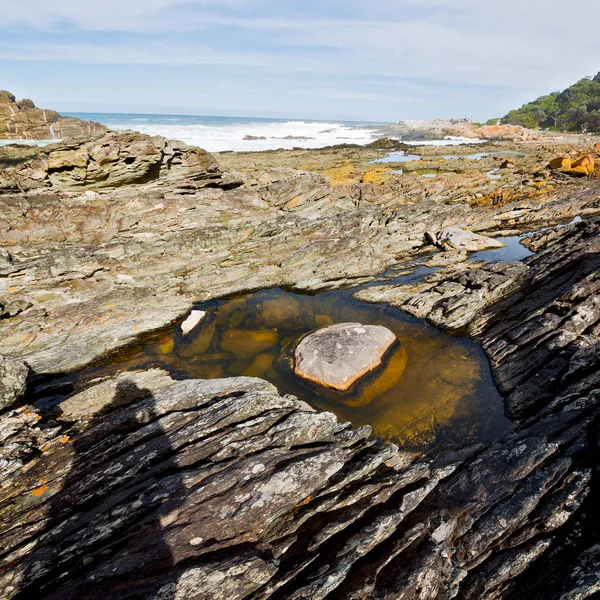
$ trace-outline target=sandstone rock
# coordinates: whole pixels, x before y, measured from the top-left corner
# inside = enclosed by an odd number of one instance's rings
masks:
[[[367,373],[380,365],[383,357],[392,344],[396,341],[395,335],[385,327],[370,325],[363,326],[359,323],[341,323],[320,329],[304,337],[295,349],[295,372],[298,376],[323,386],[345,391]]]
[[[299,302],[291,296],[288,297],[275,299],[268,299],[263,302],[262,311],[262,316],[264,320],[264,325],[268,327],[276,327],[285,322],[293,322],[302,317],[302,310]]]
[[[6,169],[3,178],[0,172],[0,192],[4,186],[9,189],[17,187],[21,190],[44,188],[63,190],[82,188],[90,189],[109,188],[142,183],[160,179],[165,180],[186,177],[198,186],[211,184],[220,178],[220,170],[212,155],[201,149],[189,147],[183,143],[131,132],[110,132],[80,141],[52,144],[38,150],[34,159]]]
[[[10,407],[13,404],[24,394],[26,387],[26,381],[29,369],[23,362],[0,356],[0,411]]]
[[[251,358],[261,353],[269,348],[277,345],[279,341],[279,336],[276,331],[264,330],[251,331],[247,330],[242,330],[230,329],[223,332],[220,342],[221,349],[242,358]]]
[[[15,96],[8,91],[0,91],[0,139],[16,139],[39,140],[62,139],[82,136],[101,131],[106,131],[107,128],[99,123],[85,121],[71,117],[64,117],[53,111],[36,108],[32,100],[28,99],[16,101]]]
[[[434,234],[429,234],[430,239],[444,250],[463,250],[467,252],[477,252],[482,250],[505,247],[505,244],[499,240],[493,238],[487,237],[456,227],[447,227]]]

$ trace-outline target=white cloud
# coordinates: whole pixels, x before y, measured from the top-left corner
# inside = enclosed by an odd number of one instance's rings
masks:
[[[282,73],[302,73],[315,78],[314,96],[333,98],[332,94],[383,103],[394,102],[388,87],[382,91],[360,90],[361,80],[383,78],[408,88],[413,80],[425,82],[409,92],[410,100],[428,95],[427,80],[442,82],[452,95],[452,85],[464,86],[488,86],[533,94],[565,87],[578,78],[600,70],[599,2],[588,3],[581,18],[565,18],[564,0],[426,0],[320,0],[305,0],[304,9],[296,0],[103,0],[3,0],[1,29],[11,33],[11,40],[0,41],[0,57],[6,60],[63,61],[98,64],[212,65],[216,67],[270,70],[275,77]],[[44,38],[18,40],[13,33],[17,29],[47,32]],[[323,83],[326,76],[348,79],[341,93]]]

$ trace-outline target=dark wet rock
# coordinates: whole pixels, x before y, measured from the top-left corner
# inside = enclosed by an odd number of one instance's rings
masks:
[[[25,392],[27,376],[29,372],[27,365],[20,361],[0,356],[0,411],[13,405]]]
[[[579,223],[547,235],[547,244],[535,255],[524,260],[530,268],[514,281],[515,291],[480,315],[471,326],[471,331],[480,340],[491,359],[495,377],[501,391],[506,397],[506,409],[512,417],[521,417],[556,399],[556,390],[562,385],[576,393],[600,380],[598,372],[598,350],[600,327],[600,220],[594,219],[587,223]]]
[[[480,311],[504,295],[509,288],[513,287],[516,277],[528,269],[524,263],[464,263],[454,264],[415,283],[391,285],[372,286],[356,292],[355,297],[362,300],[375,303],[387,303],[421,318],[425,318],[435,325],[447,330],[460,330],[469,325]]]
[[[395,335],[387,328],[375,325],[363,325],[359,323],[341,323],[319,329],[303,338],[294,350],[294,372],[298,376],[323,386],[345,391],[366,374],[381,365],[384,355],[396,340]]]
[[[106,127],[96,122],[91,122],[71,117],[60,116],[56,111],[36,108],[34,103],[31,99],[16,100],[15,96],[9,92],[0,89],[0,139],[48,140],[78,137],[101,131],[106,131]]]

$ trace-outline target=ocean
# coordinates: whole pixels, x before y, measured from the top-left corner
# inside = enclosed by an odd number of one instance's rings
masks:
[[[376,123],[372,122],[303,120],[239,117],[109,113],[87,113],[61,113],[65,116],[100,122],[114,130],[135,130],[145,134],[162,136],[206,149],[211,152],[232,151],[258,151],[296,148],[318,148],[345,143],[365,145],[384,135],[383,127],[390,123]],[[483,140],[448,137],[442,140],[406,141],[410,145],[455,145],[463,143],[477,143]],[[0,140],[0,146],[17,143],[45,145],[58,140]]]
[[[133,129],[149,135],[159,135],[172,139],[180,140],[192,145],[198,146],[212,152],[231,150],[236,151],[256,151],[282,148],[289,149],[294,147],[315,148],[344,143],[367,144],[375,139],[378,127],[386,123],[367,123],[339,121],[294,120],[240,117],[133,114],[105,113],[61,113],[68,116],[100,122],[115,130]],[[266,139],[243,139],[247,136]]]

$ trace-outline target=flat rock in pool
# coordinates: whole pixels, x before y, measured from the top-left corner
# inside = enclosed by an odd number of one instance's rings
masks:
[[[345,391],[360,378],[380,365],[386,352],[397,338],[388,328],[376,325],[363,325],[359,323],[342,323],[322,328],[308,335],[300,342],[295,350],[295,374],[323,386]]]
[[[499,240],[477,234],[467,230],[456,227],[447,227],[434,234],[427,233],[433,243],[445,250],[460,250],[468,252],[476,252],[484,250],[505,247],[506,244]]]

